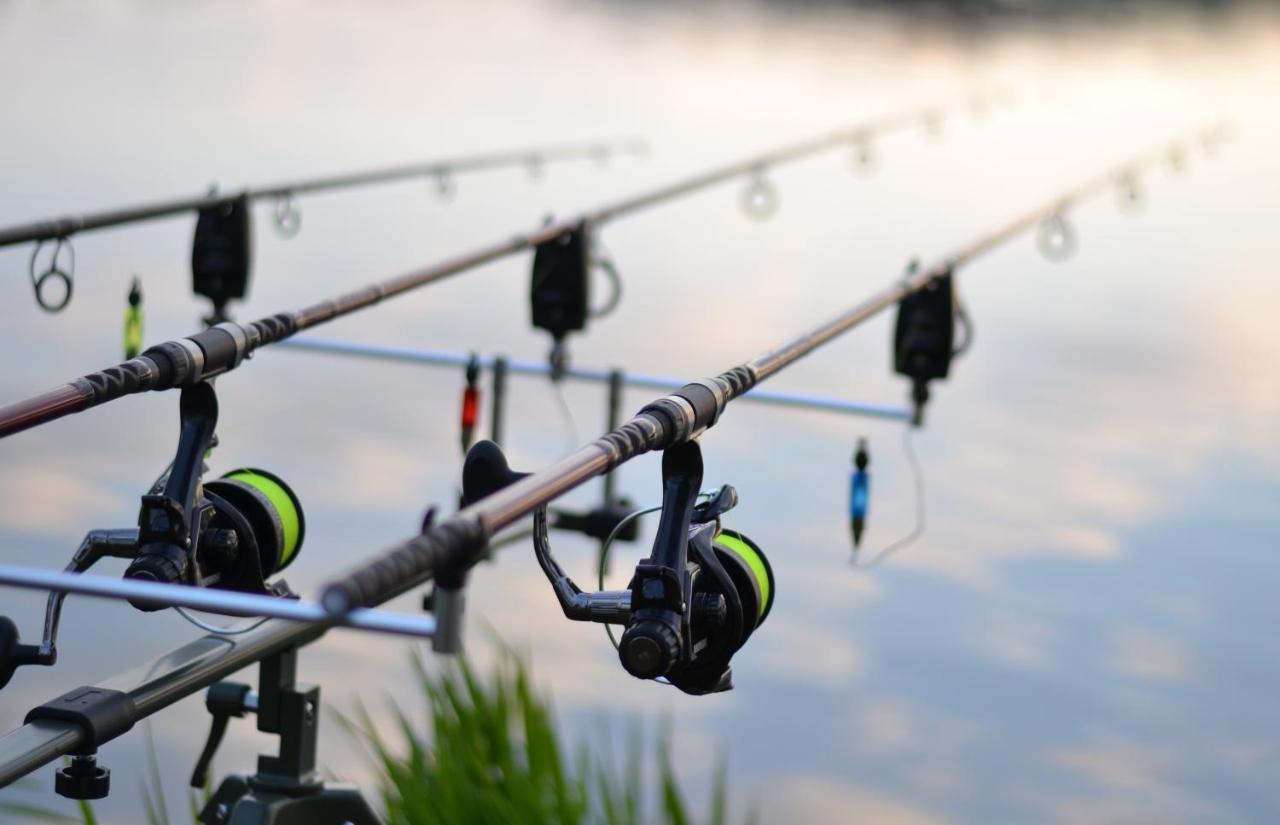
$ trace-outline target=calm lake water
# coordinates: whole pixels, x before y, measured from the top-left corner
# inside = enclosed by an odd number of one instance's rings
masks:
[[[779,577],[771,619],[735,660],[735,691],[697,698],[626,676],[599,627],[566,623],[524,544],[476,571],[469,597],[469,650],[490,662],[497,637],[529,654],[572,739],[618,737],[631,719],[673,725],[676,759],[696,802],[705,802],[718,754],[727,755],[734,816],[758,809],[765,821],[968,822],[1240,822],[1278,819],[1280,574],[1280,277],[1280,119],[1275,102],[1280,36],[1274,17],[1141,19],[1115,29],[1081,23],[984,31],[888,17],[722,6],[703,12],[573,3],[121,3],[0,3],[0,224],[140,200],[350,168],[544,142],[635,134],[651,141],[646,159],[467,176],[447,205],[423,182],[305,198],[302,234],[278,239],[260,207],[253,290],[241,320],[296,306],[424,264],[722,160],[859,119],[997,87],[1013,90],[1018,103],[980,117],[962,107],[935,138],[918,129],[877,142],[875,170],[859,175],[848,152],[832,152],[776,171],[783,208],[767,223],[743,217],[732,185],[609,225],[603,237],[626,282],[621,308],[572,344],[576,363],[697,378],[737,364],[892,281],[914,255],[930,260],[1123,157],[1227,116],[1236,138],[1210,158],[1198,150],[1183,173],[1160,167],[1145,177],[1142,210],[1129,216],[1106,195],[1073,212],[1081,248],[1068,263],[1046,262],[1026,237],[975,263],[958,281],[978,331],[973,349],[935,390],[927,427],[914,437],[928,487],[925,537],[874,572],[850,568],[845,505],[849,456],[859,435],[872,445],[871,550],[911,530],[915,504],[899,424],[737,405],[704,440],[708,483],[735,483],[743,501],[728,522],[763,545]],[[455,420],[461,373],[270,350],[219,383],[222,417],[214,471],[255,464],[288,478],[307,505],[307,547],[288,580],[305,593],[358,560],[412,535],[425,505],[454,500],[460,464]],[[138,498],[174,449],[177,397],[138,397],[0,442],[0,559],[61,568],[87,529],[134,524]],[[132,274],[144,280],[150,342],[192,332],[206,308],[188,294],[189,218],[77,236],[77,292],[67,312],[48,316],[32,303],[25,247],[0,248],[3,399],[9,402],[117,360],[124,300]],[[519,256],[330,325],[322,335],[366,342],[543,357],[548,343],[527,325],[527,256]],[[180,617],[70,598],[57,670],[22,670],[2,694],[0,725],[73,685],[97,682],[194,637]],[[414,702],[406,641],[336,632],[301,655],[300,678],[320,683],[332,709]],[[882,316],[775,378],[776,387],[896,404],[908,390],[888,369],[891,315]],[[571,432],[546,381],[514,380],[508,448],[516,467],[539,468],[604,427],[603,390],[570,383]],[[174,811],[208,725],[196,696],[155,717],[152,732]],[[99,808],[105,822],[138,822],[145,736],[132,734],[103,749],[116,790]],[[333,773],[368,784],[369,765],[328,717],[320,759]],[[243,771],[271,741],[245,721],[233,725],[215,767]],[[619,489],[641,504],[660,500],[659,460],[651,455],[621,469]],[[5,590],[2,610],[34,638],[43,608],[38,595]],[[0,798],[59,806],[49,767]],[[582,583],[593,568],[591,542],[557,535],[557,552]],[[585,506],[600,495],[594,485],[568,497]]]

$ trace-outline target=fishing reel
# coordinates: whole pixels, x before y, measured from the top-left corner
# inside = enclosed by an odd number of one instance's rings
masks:
[[[207,587],[270,595],[287,595],[287,590],[266,583],[266,579],[287,567],[296,557],[304,536],[305,522],[300,502],[286,483],[268,472],[241,468],[214,481],[202,482],[205,456],[213,445],[218,406],[212,386],[206,382],[184,389],[180,402],[181,428],[178,448],[170,469],[142,499],[139,521],[137,553],[123,576],[130,579]],[[145,611],[159,609],[156,605],[135,601],[134,606]]]
[[[94,530],[88,533],[65,570],[81,574],[105,557],[130,559],[124,578],[294,598],[285,581],[267,582],[297,558],[306,531],[302,506],[292,489],[278,477],[258,469],[240,468],[212,481],[203,481],[204,460],[216,442],[214,434],[218,409],[213,385],[203,382],[183,389],[180,404],[180,438],[173,462],[142,498],[137,528]],[[47,602],[43,641],[39,646],[18,644],[16,631],[0,616],[0,688],[7,682],[15,667],[28,664],[53,665],[57,660],[56,639],[65,592],[51,592]],[[155,612],[166,605],[131,599],[135,608]]]
[[[638,564],[626,591],[583,592],[558,564],[551,553],[546,507],[534,513],[534,549],[538,561],[568,619],[624,626],[617,650],[623,667],[639,679],[664,679],[688,694],[700,695],[732,689],[731,659],[767,617],[774,601],[775,578],[763,551],[746,536],[720,527],[720,516],[738,503],[736,490],[727,484],[700,504],[703,464],[699,446],[694,441],[668,447],[663,456],[664,497],[657,535],[650,556]],[[510,469],[500,449],[491,442],[479,442],[469,453],[464,468],[464,490],[470,502],[490,494],[524,477]]]

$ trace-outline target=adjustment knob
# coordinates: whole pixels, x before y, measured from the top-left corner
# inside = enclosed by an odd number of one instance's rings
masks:
[[[89,800],[105,798],[109,794],[110,784],[110,769],[97,765],[94,755],[77,755],[72,757],[70,764],[58,770],[55,775],[55,790],[60,796],[76,800]]]
[[[184,570],[169,553],[145,553],[137,557],[132,561],[124,574],[124,578],[140,581],[148,581],[169,584],[180,584],[184,582]],[[136,608],[145,611],[156,611],[168,605],[142,600],[129,599],[130,603]]]
[[[627,671],[637,678],[650,679],[665,675],[671,668],[678,657],[680,648],[678,635],[667,623],[649,619],[637,622],[624,632],[619,647],[619,653],[622,664]]]

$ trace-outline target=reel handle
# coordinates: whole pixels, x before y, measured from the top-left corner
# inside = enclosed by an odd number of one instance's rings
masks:
[[[6,686],[18,667],[40,663],[40,646],[20,643],[20,635],[15,623],[6,616],[0,616],[0,689]]]

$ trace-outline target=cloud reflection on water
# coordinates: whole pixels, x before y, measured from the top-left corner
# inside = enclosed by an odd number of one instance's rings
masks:
[[[607,228],[607,243],[628,281],[622,309],[573,346],[578,362],[689,376],[719,371],[896,277],[910,255],[934,256],[1128,151],[1225,109],[1238,113],[1239,140],[1181,175],[1151,174],[1143,213],[1124,217],[1104,198],[1075,215],[1084,242],[1073,261],[1050,266],[1023,240],[977,264],[960,285],[980,327],[975,349],[936,392],[928,428],[916,437],[928,477],[929,533],[874,575],[849,569],[844,485],[854,436],[873,439],[872,542],[879,547],[911,526],[911,488],[894,425],[737,406],[707,439],[708,478],[738,484],[744,503],[732,520],[770,552],[780,579],[775,614],[735,663],[737,691],[699,700],[627,678],[599,628],[566,624],[524,546],[475,572],[469,642],[481,664],[494,658],[484,624],[529,656],[574,736],[593,736],[603,715],[673,719],[678,759],[705,792],[717,748],[727,749],[736,812],[758,802],[767,820],[911,822],[1273,819],[1280,661],[1273,653],[1280,461],[1280,336],[1276,332],[1277,115],[1269,100],[1278,35],[1268,20],[1203,29],[1173,21],[1120,31],[1011,32],[991,40],[833,12],[691,16],[677,5],[646,13],[589,6],[335,4],[321,8],[285,4],[252,11],[221,6],[0,6],[0,69],[25,81],[0,88],[0,103],[17,115],[0,154],[3,222],[203,186],[210,174],[234,183],[517,142],[638,131],[652,139],[651,159],[604,170],[557,168],[535,186],[516,174],[467,179],[447,209],[415,187],[307,200],[303,234],[288,245],[260,231],[255,289],[242,318],[293,306],[530,226],[553,206],[562,213],[770,142],[993,82],[1018,87],[1019,109],[951,120],[939,141],[914,133],[877,144],[878,170],[859,177],[843,153],[777,171],[784,207],[769,224],[743,220],[731,187]],[[411,535],[426,503],[453,500],[458,464],[454,419],[459,374],[267,352],[218,384],[224,411],[215,469],[259,463],[294,482],[308,509],[307,561],[289,579],[306,590],[363,556]],[[173,398],[127,401],[5,442],[0,531],[7,561],[60,564],[87,528],[132,524],[137,494],[169,459]],[[78,238],[83,273],[65,316],[36,313],[21,276],[6,281],[8,395],[16,398],[115,357],[126,276],[145,276],[151,338],[188,333],[197,305],[185,295],[186,225],[157,225]],[[547,343],[525,329],[525,259],[501,263],[334,325],[334,337],[539,356]],[[24,673],[3,694],[8,722],[65,683],[88,683],[189,636],[179,621],[72,598],[65,655],[56,672]],[[385,713],[387,695],[409,704],[404,644],[336,632],[302,656],[303,679],[324,683],[327,702]],[[906,392],[886,371],[888,321],[881,318],[775,379],[778,386],[892,401]],[[564,450],[564,430],[544,383],[517,381],[510,441],[517,466],[542,466]],[[179,788],[205,729],[198,698],[156,717],[164,773]],[[368,782],[369,767],[329,723],[321,753],[330,769]],[[657,498],[657,461],[651,456],[621,470],[621,488],[642,503]],[[234,725],[219,769],[246,767],[266,738]],[[604,403],[598,388],[568,387],[583,433],[597,429]],[[564,563],[585,580],[593,554],[588,542],[556,538]],[[143,751],[130,737],[110,746],[118,778],[134,776]],[[5,597],[27,636],[37,626],[37,598]],[[106,821],[129,822],[137,806],[120,780]],[[21,274],[26,252],[0,249],[0,268]]]

